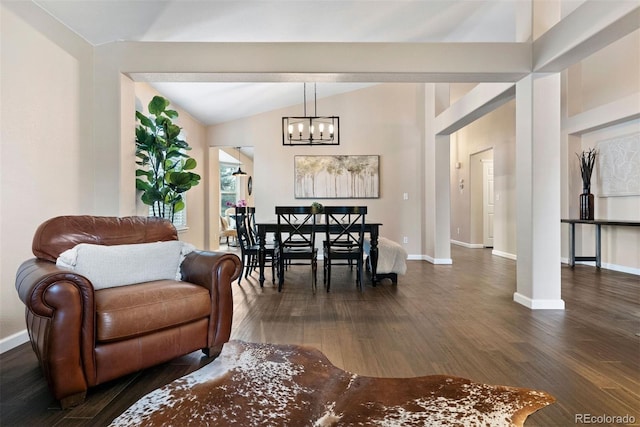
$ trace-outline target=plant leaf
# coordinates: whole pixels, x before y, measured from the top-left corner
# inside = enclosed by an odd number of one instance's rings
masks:
[[[139,121],[140,119],[141,124],[146,127],[150,128],[154,128],[155,127],[152,120],[140,112],[136,110],[136,116]]]
[[[136,179],[136,188],[137,190],[146,191],[150,189],[151,187],[149,183],[144,181],[140,179]]]
[[[196,160],[192,158],[188,158],[185,162],[182,169],[185,170],[191,170],[195,168],[196,168],[197,164]]]
[[[185,208],[185,204],[183,200],[180,200],[174,204],[174,212],[178,212],[183,210]]]
[[[177,111],[173,110],[165,110],[164,113],[169,117],[173,119],[177,118],[179,115]]]
[[[149,102],[148,107],[149,113],[158,116],[163,112],[170,103],[168,100],[163,97],[159,96],[154,96],[152,100]]]

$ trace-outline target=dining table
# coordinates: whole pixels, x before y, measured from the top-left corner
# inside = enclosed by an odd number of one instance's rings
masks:
[[[275,221],[266,221],[256,222],[255,226],[257,231],[259,246],[258,258],[259,266],[259,278],[260,286],[263,286],[265,279],[264,271],[265,263],[265,247],[266,237],[268,233],[277,233],[280,226],[280,232],[286,232],[293,229],[293,225],[289,224],[279,224]],[[365,232],[369,234],[370,242],[369,260],[371,271],[371,280],[374,287],[377,282],[378,244],[379,228],[383,223],[373,222],[365,222],[364,228]],[[325,234],[326,230],[326,224],[316,223],[315,228],[315,233]],[[353,230],[360,226],[360,223],[355,223],[346,228]],[[312,225],[304,225],[301,230],[309,229]],[[333,225],[336,229],[341,225]]]

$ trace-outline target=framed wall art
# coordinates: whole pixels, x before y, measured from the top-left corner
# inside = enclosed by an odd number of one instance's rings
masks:
[[[599,197],[632,196],[640,195],[640,133],[633,133],[633,134],[622,136],[601,141],[597,143],[596,147],[598,151],[597,161],[598,161],[597,173],[599,177]]]
[[[312,155],[310,156],[294,156],[295,192],[295,199],[316,199],[379,198],[379,155]]]

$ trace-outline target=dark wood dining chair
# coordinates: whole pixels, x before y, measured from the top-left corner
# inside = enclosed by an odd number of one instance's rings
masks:
[[[348,265],[352,267],[355,261],[357,270],[356,282],[358,289],[362,291],[362,273],[364,261],[364,247],[365,219],[367,212],[367,206],[324,206],[325,222],[325,239],[323,243],[324,254],[323,277],[327,292],[330,291],[332,265]]]
[[[241,284],[241,279],[244,273],[245,280],[259,265],[259,243],[255,231],[255,207],[236,207],[234,216],[236,224],[237,236],[241,251],[242,269],[241,273],[238,279],[238,284]],[[275,283],[275,244],[265,243],[265,265],[270,265],[272,272],[272,283]]]
[[[311,206],[276,206],[275,211],[278,223],[276,235],[276,243],[277,249],[276,253],[278,268],[278,290],[281,292],[284,282],[285,267],[291,265],[311,265],[312,273],[312,291],[316,292],[317,266],[317,250],[315,246],[316,218]]]

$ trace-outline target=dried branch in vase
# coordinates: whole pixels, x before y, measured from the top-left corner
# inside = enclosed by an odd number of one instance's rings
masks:
[[[594,148],[588,150],[584,150],[580,155],[576,153],[577,158],[578,157],[580,164],[581,175],[583,183],[583,193],[590,193],[590,185],[593,169],[595,165],[595,161],[597,154],[597,150]]]

